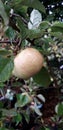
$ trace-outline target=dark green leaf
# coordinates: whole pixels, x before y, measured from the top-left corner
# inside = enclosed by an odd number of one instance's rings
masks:
[[[0,88],[3,88],[5,85],[3,82],[0,82]]]
[[[22,0],[21,4],[26,6],[34,8],[43,12],[44,13],[45,13],[45,9],[44,5],[40,2],[38,1],[40,0],[25,0],[27,1],[23,0]]]
[[[3,106],[3,103],[0,101],[0,108],[4,107]]]
[[[0,82],[4,82],[9,79],[9,78],[11,75],[13,68],[13,64],[14,66],[13,61],[11,58],[3,58],[1,55],[0,57]]]
[[[17,1],[19,0],[14,0],[15,7],[18,8],[16,7],[20,8],[20,6],[25,6],[34,8],[43,12],[44,14],[46,12],[45,9],[44,5],[38,0],[21,0]]]
[[[27,123],[29,123],[30,119],[30,117],[29,113],[25,112],[23,114]]]
[[[19,99],[17,103],[14,105],[17,107],[23,107],[29,103],[31,102],[31,98],[26,92],[24,93],[23,93],[19,95],[18,94],[18,99]]]
[[[59,116],[63,116],[63,104],[61,102],[58,106],[58,114]]]
[[[18,115],[14,116],[14,120],[17,124],[22,121],[22,117],[21,114],[16,114]]]
[[[11,55],[11,51],[9,50],[4,49],[0,49],[0,56],[5,56],[3,57],[10,56]]]
[[[55,32],[59,32],[63,33],[63,22],[55,22],[51,27],[52,31]]]
[[[32,30],[28,30],[28,38],[32,39],[37,38],[39,38],[43,36],[44,32],[44,30],[41,30],[39,28]]]
[[[47,29],[50,25],[51,24],[47,21],[42,21],[42,22],[39,26],[40,30],[45,29]]]
[[[0,0],[0,14],[3,19],[6,26],[8,25],[9,20],[7,14],[6,14],[3,2]]]
[[[58,39],[62,40],[63,38],[63,34],[60,32],[51,32],[51,34],[50,32],[51,36],[57,37]]]
[[[50,82],[50,76],[46,68],[44,67],[43,67],[40,72],[33,77],[34,81],[38,84],[43,86],[46,87],[50,84],[51,80]]]
[[[4,127],[1,127],[0,130],[9,130]]]
[[[8,28],[5,33],[6,33],[6,35],[11,41],[11,43],[13,39],[14,41],[14,39],[16,35],[16,34],[12,27],[8,27]]]
[[[25,26],[23,22],[22,22],[20,18],[17,19],[18,26],[20,30],[20,36],[22,39],[26,39],[27,35],[28,37],[28,31],[27,33],[28,30]]]

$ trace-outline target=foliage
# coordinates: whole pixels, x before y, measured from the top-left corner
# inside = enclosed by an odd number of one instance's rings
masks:
[[[63,106],[62,102],[63,98],[63,87],[62,89],[63,83],[63,24],[62,20],[63,20],[62,16],[63,10],[62,5],[63,7],[63,3],[59,0],[54,1],[54,0],[50,1],[40,0],[9,0],[0,0],[0,15],[1,21],[0,40],[0,130],[20,129],[24,129],[22,130],[34,128],[37,123],[37,121],[40,128],[40,130],[50,130],[56,128],[58,129],[63,128],[62,124],[63,122]],[[12,76],[12,71],[14,66],[13,61],[14,56],[23,48],[29,47],[29,46],[33,47],[37,49],[43,54],[44,58],[44,66],[39,73],[32,77],[28,80],[26,81],[22,79],[18,79],[18,78]],[[48,101],[46,97],[46,92],[47,94],[51,86],[52,90],[52,94],[54,94],[52,89],[56,89],[56,95],[52,95],[58,99],[56,103],[55,101],[55,105],[59,103],[58,108],[58,110],[55,114],[55,106],[54,107],[54,111],[52,116],[48,117],[46,116],[48,119],[47,123],[43,113],[44,111],[43,109],[47,108],[46,103],[47,105]],[[42,18],[42,21],[39,26],[35,29],[29,29],[28,26],[29,21],[31,12],[33,9],[37,9],[41,14]],[[26,126],[31,122],[32,126],[30,124],[30,128]],[[52,97],[49,92],[50,97],[51,103],[52,101]],[[4,35],[3,38],[2,40],[2,35]],[[53,12],[50,14],[51,10]],[[34,117],[33,122],[32,120]],[[54,105],[54,104],[54,103],[51,104]]]

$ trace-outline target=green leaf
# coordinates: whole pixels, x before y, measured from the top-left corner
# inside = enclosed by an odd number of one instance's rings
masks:
[[[59,116],[63,116],[63,104],[61,103],[59,103],[58,106],[58,114]]]
[[[17,7],[20,8],[20,6],[25,6],[34,8],[43,12],[44,14],[46,12],[45,9],[44,5],[38,0],[21,0],[17,1],[19,0],[14,0],[14,4],[16,5],[14,5],[17,9]]]
[[[51,32],[51,34],[50,32],[51,36],[57,37],[58,39],[62,40],[63,38],[63,34],[60,32]]]
[[[3,106],[3,103],[0,101],[0,108],[4,107]]]
[[[0,130],[9,130],[4,127],[1,127]]]
[[[30,119],[29,111],[27,114],[26,110],[23,114],[23,116],[24,116],[27,123],[29,123]]]
[[[6,33],[6,35],[11,41],[14,40],[14,39],[16,35],[16,34],[12,27],[8,27],[8,28],[5,33]]]
[[[28,38],[32,39],[37,38],[39,38],[43,36],[46,29],[50,26],[48,21],[43,21],[39,26],[37,29],[34,29],[28,30]]]
[[[43,12],[44,13],[45,13],[45,9],[44,5],[40,2],[38,1],[40,0],[25,0],[27,1],[24,0],[20,3],[23,5],[34,8]]]
[[[63,22],[56,22],[52,24],[51,28],[52,32],[59,32],[63,33]]]
[[[28,30],[28,36],[27,37],[31,39],[39,38],[43,36],[44,32],[44,30],[41,30],[39,28],[32,30]]]
[[[39,26],[39,27],[42,31],[42,29],[47,29],[50,25],[51,24],[47,21],[42,21],[40,25]]]
[[[28,31],[27,33],[28,30],[25,26],[23,22],[22,22],[20,18],[18,18],[17,21],[18,26],[20,30],[20,35],[21,39],[25,39],[28,35]]]
[[[3,2],[0,0],[0,14],[4,21],[4,23],[7,27],[9,20],[7,14],[6,14]]]
[[[23,107],[29,103],[31,102],[31,97],[25,92],[19,95],[17,95],[18,97],[17,96],[18,100],[18,102],[14,105],[17,107]]]
[[[17,114],[16,110],[14,109],[6,110],[8,109],[2,109],[2,112],[3,116],[16,116]]]
[[[11,55],[11,50],[7,50],[2,48],[1,50],[0,48],[0,56],[2,56],[6,57]]]
[[[45,130],[51,130],[49,128],[45,128]]]
[[[13,63],[13,59],[9,58],[3,58],[1,55],[0,58],[0,82],[4,82],[10,78],[13,68],[14,64]]]
[[[3,88],[5,85],[3,82],[0,82],[0,88]]]
[[[18,113],[15,117],[14,115],[14,120],[17,124],[22,121],[22,117],[21,114]]]
[[[50,76],[46,68],[44,67],[39,71],[41,72],[37,73],[34,77],[33,75],[33,80],[38,84],[44,86],[42,87],[46,87],[50,84],[51,80],[50,82]]]
[[[48,27],[44,27],[43,29],[42,24],[40,28],[39,26],[37,29],[32,29],[30,30],[26,28],[24,24],[19,17],[17,20],[18,26],[20,29],[20,33],[21,37],[23,40],[29,38],[31,39],[38,38],[42,37],[44,35],[45,29]],[[45,24],[47,23],[43,23]],[[44,25],[44,26],[45,26],[46,25]]]

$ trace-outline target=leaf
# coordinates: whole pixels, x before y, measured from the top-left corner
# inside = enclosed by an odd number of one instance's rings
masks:
[[[15,117],[14,115],[14,120],[17,124],[22,121],[22,117],[21,114],[18,113]]]
[[[28,29],[36,29],[40,24],[42,20],[42,16],[40,12],[38,10],[34,9],[33,9],[30,15],[30,19],[28,23]]]
[[[27,37],[31,39],[39,38],[43,36],[44,32],[44,30],[41,30],[37,28],[37,29],[32,30],[28,30],[28,36]]]
[[[59,103],[58,106],[58,114],[59,116],[63,116],[63,104],[61,103]]]
[[[4,83],[0,82],[0,88],[2,88],[6,85]]]
[[[4,127],[1,127],[0,130],[9,130]]]
[[[40,25],[39,26],[39,27],[42,31],[42,29],[47,29],[50,25],[51,24],[47,21],[42,21]]]
[[[28,38],[32,39],[37,38],[39,38],[44,35],[45,30],[49,27],[49,22],[47,21],[43,21],[39,26],[38,28],[34,29],[28,30]]]
[[[34,108],[33,108],[37,115],[42,116],[42,114],[39,108],[38,109],[36,102],[34,105]]]
[[[60,32],[51,32],[51,34],[50,32],[51,36],[57,37],[58,39],[62,40],[63,38],[63,34]]]
[[[45,128],[45,130],[51,130],[49,128]]]
[[[27,1],[24,0],[20,3],[23,5],[34,8],[43,12],[44,13],[45,13],[45,9],[44,5],[40,2],[38,1],[40,0],[25,0]]]
[[[0,57],[0,82],[4,82],[10,78],[13,68],[14,63],[13,65],[13,59],[9,58],[3,58],[1,55]]]
[[[0,49],[0,56],[2,56],[6,57],[11,55],[11,51],[10,50],[2,49],[4,48]]]
[[[0,0],[0,14],[4,21],[4,24],[7,26],[9,22],[9,20],[7,14],[6,14],[3,2]]]
[[[43,12],[44,14],[46,12],[45,9],[44,5],[38,0],[21,0],[17,1],[19,0],[14,0],[14,4],[16,5],[14,5],[17,9],[17,7],[20,8],[20,6],[25,6],[34,8]]]
[[[26,110],[23,114],[23,116],[24,116],[27,123],[29,123],[30,119],[30,116],[28,112],[27,114]]]
[[[46,68],[44,66],[39,73],[37,73],[34,77],[33,75],[33,80],[38,84],[43,86],[46,87],[50,84],[51,80],[50,82],[50,76]]]
[[[45,102],[45,98],[42,94],[38,94],[37,97],[43,102]]]
[[[52,32],[59,32],[63,33],[63,22],[56,22],[52,24],[51,28]]]
[[[3,116],[16,116],[17,114],[16,110],[14,109],[6,110],[8,109],[2,109],[2,112]]]
[[[0,110],[3,106],[3,104],[0,100]]]
[[[18,96],[17,98],[19,99],[17,103],[16,102],[15,107],[23,107],[29,103],[31,102],[31,97],[25,92],[19,95]]]
[[[11,41],[14,40],[14,39],[16,35],[16,34],[12,27],[8,27],[8,28],[5,33],[6,33],[6,35]]]
[[[20,18],[18,18],[17,21],[18,26],[20,30],[20,36],[23,40],[24,39],[28,36],[28,31],[27,33],[28,30],[25,26],[23,22],[22,22]]]

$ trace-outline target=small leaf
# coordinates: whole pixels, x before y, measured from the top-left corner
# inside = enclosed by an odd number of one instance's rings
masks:
[[[42,31],[42,29],[47,29],[50,25],[51,24],[47,21],[42,21],[40,25],[39,26],[39,27]]]
[[[57,22],[53,23],[53,25],[51,27],[52,32],[59,32],[63,33],[63,22]]]
[[[34,9],[33,9],[30,15],[30,21],[28,23],[28,28],[31,29],[37,29],[35,28],[39,27],[40,24],[42,20],[42,18],[41,14],[38,10]]]
[[[27,33],[28,30],[25,26],[23,22],[22,22],[20,18],[18,18],[17,21],[18,26],[20,30],[20,36],[23,40],[24,39],[28,36],[28,31]]]
[[[6,26],[8,25],[9,20],[7,14],[6,14],[3,2],[0,0],[0,14],[3,19]]]
[[[44,30],[41,30],[39,28],[32,30],[28,30],[28,36],[27,37],[31,39],[39,38],[43,36],[44,32]]]
[[[17,114],[16,110],[14,109],[6,110],[8,109],[2,109],[2,112],[3,116],[16,116]]]
[[[50,82],[50,76],[46,68],[44,67],[39,71],[41,72],[37,73],[34,77],[33,75],[33,80],[38,84],[43,86],[46,87],[50,84],[51,80]]]
[[[52,32],[50,33],[52,37],[53,36],[59,38],[61,41],[63,38],[63,34],[60,32]]]
[[[4,48],[0,49],[0,56],[2,56],[6,57],[11,55],[11,51],[10,50],[2,49]]]
[[[6,33],[6,35],[11,41],[14,40],[14,39],[16,35],[16,34],[12,27],[8,27],[8,28],[5,33]]]
[[[59,103],[58,106],[58,114],[59,116],[63,116],[63,104],[61,103]]]
[[[4,127],[1,127],[0,130],[9,130]]]
[[[0,82],[4,82],[10,78],[13,68],[14,64],[13,63],[13,59],[9,58],[3,58],[1,55],[0,58]]]
[[[14,116],[14,120],[17,124],[22,121],[22,117],[21,114],[16,114],[18,115]]]
[[[31,102],[31,97],[25,92],[23,93],[19,95],[18,94],[18,99],[19,99],[17,103],[16,102],[15,107],[23,107],[29,103]]]
[[[24,111],[23,116],[24,116],[27,123],[29,123],[30,119],[30,117],[29,113],[25,112]]]
[[[37,97],[43,102],[45,102],[45,98],[42,94],[38,94]]]
[[[0,88],[2,88],[6,85],[4,83],[0,82]]]
[[[0,101],[0,108],[4,107],[3,106],[3,103]]]
[[[36,102],[34,106],[34,111],[35,111],[37,115],[42,116],[42,112],[41,114],[39,107],[38,109]]]

